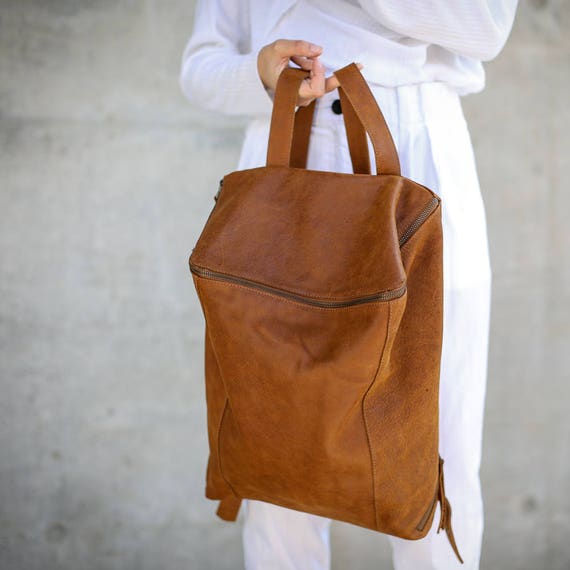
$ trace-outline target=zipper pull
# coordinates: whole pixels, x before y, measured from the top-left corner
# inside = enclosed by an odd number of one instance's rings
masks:
[[[459,561],[463,564],[464,562],[460,555],[454,536],[451,524],[451,514],[452,510],[449,501],[445,495],[443,467],[444,461],[440,455],[439,460],[439,470],[438,493],[438,497],[440,504],[441,513],[439,525],[437,532],[438,533],[443,529],[446,533],[451,546]]]

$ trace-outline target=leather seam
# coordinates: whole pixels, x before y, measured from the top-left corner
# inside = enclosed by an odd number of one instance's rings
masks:
[[[220,446],[222,427],[223,427],[229,402],[229,398],[227,396],[226,398],[222,414],[217,432],[217,449],[218,463],[220,474],[234,495],[239,498],[239,496],[233,487],[229,482],[224,474],[222,466],[221,457],[221,444]]]
[[[229,397],[222,373],[221,369],[219,366],[219,361],[214,344],[210,337],[211,348],[218,365],[220,373],[220,377],[222,382],[226,397],[222,413],[218,427],[216,436],[217,448],[218,469],[222,478],[232,492],[239,498],[231,484],[229,483],[224,474],[222,469],[220,447],[220,436],[223,422],[229,401]],[[203,310],[206,322],[209,320],[207,314],[206,305],[203,301],[202,297],[202,293],[199,286],[199,278],[195,280],[195,285],[199,300]]]
[[[371,460],[372,482],[372,491],[374,514],[377,531],[380,527],[378,516],[376,496],[376,478],[377,468],[374,456],[366,414],[365,406],[367,397],[370,391],[374,385],[383,366],[386,349],[389,340],[392,309],[392,303],[389,303],[388,308],[388,316],[386,330],[386,336],[383,345],[378,365],[372,381],[368,387],[362,399],[362,412],[369,451]]]

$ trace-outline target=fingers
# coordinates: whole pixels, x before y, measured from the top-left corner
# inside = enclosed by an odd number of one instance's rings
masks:
[[[322,52],[322,47],[307,41],[301,40],[296,40],[278,39],[273,43],[273,47],[280,57],[288,57],[297,56],[314,57],[318,55]]]
[[[315,58],[312,63],[309,78],[305,79],[301,84],[299,92],[299,105],[305,105],[309,103],[314,99],[321,96],[325,93],[325,68],[321,61],[317,58]]]
[[[309,58],[302,56],[291,56],[290,59],[300,67],[305,70],[309,70],[312,68],[313,60]]]
[[[340,84],[338,80],[334,74],[325,79],[325,93],[332,91],[340,86]],[[362,63],[356,63],[357,66],[360,71],[363,67],[364,67]]]
[[[302,82],[299,91],[297,103],[299,105],[306,106],[313,100],[339,87],[340,83],[334,74],[325,79],[325,69],[319,58],[323,51],[323,47],[304,40],[299,40],[277,39],[266,48],[272,48],[274,53],[282,60],[290,60],[304,70],[310,72],[309,77]],[[364,64],[356,63],[358,69],[362,69]]]

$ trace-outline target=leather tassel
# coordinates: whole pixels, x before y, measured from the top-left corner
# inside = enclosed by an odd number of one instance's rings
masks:
[[[447,535],[449,541],[459,561],[463,564],[464,562],[459,553],[451,525],[451,518],[452,510],[449,501],[445,495],[443,466],[444,460],[439,456],[439,475],[438,498],[440,503],[441,515],[437,533],[444,529]]]

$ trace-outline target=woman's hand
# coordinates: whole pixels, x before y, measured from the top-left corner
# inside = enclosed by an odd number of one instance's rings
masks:
[[[298,96],[297,105],[302,106],[307,106],[315,99],[337,88],[339,83],[334,74],[325,79],[324,66],[318,58],[322,54],[323,47],[301,40],[295,40],[279,39],[261,48],[258,54],[257,61],[258,74],[266,89],[274,92],[278,78],[282,70],[289,65],[289,59],[303,69],[310,71],[310,76],[301,83]],[[363,67],[362,63],[357,63],[359,70]]]

